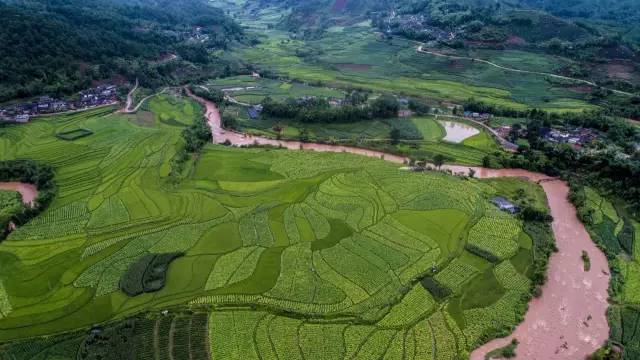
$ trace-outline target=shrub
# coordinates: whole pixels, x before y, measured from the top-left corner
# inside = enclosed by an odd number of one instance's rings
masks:
[[[119,284],[121,290],[126,294],[131,297],[139,295],[143,293],[148,293],[158,291],[164,286],[166,279],[166,273],[171,262],[184,254],[180,253],[166,253],[164,254],[148,254],[137,260],[135,263],[131,264],[125,273],[121,278]]]
[[[436,300],[441,300],[447,297],[452,294],[452,291],[448,288],[440,284],[436,280],[429,276],[427,276],[421,280],[422,286],[432,294]]]
[[[488,261],[493,263],[497,263],[501,261],[501,259],[492,253],[473,244],[466,244],[465,247],[466,250],[473,254],[483,258]]]
[[[87,129],[75,129],[69,131],[63,132],[56,134],[56,138],[57,137],[62,140],[71,141],[79,139],[88,136],[92,135],[93,133],[91,130]]]

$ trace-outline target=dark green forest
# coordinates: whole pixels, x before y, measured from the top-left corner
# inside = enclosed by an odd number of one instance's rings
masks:
[[[0,1],[0,13],[3,19],[0,32],[0,101],[46,93],[51,94],[69,93],[89,86],[92,80],[110,79],[118,75],[129,77],[139,76],[143,85],[152,86],[161,84],[164,78],[175,76],[176,65],[156,62],[163,54],[175,53],[185,60],[197,63],[208,63],[209,57],[208,50],[226,48],[230,42],[242,38],[242,29],[220,10],[209,5],[203,0],[153,1],[89,0],[28,0]]]

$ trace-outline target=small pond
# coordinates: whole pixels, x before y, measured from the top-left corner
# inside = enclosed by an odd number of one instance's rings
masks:
[[[460,143],[467,139],[480,133],[480,131],[474,127],[463,123],[451,121],[439,121],[440,124],[445,128],[446,134],[443,140],[454,143]]]

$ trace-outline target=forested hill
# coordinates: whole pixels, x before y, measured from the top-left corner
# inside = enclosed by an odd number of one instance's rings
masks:
[[[119,75],[130,77],[137,76],[149,86],[160,84],[176,72],[175,65],[157,65],[162,54],[175,53],[188,62],[205,64],[210,60],[208,50],[222,48],[242,36],[242,29],[225,15],[223,11],[209,5],[205,0],[0,0],[0,55],[0,101],[45,93],[54,94],[74,91],[89,85],[92,80],[109,78]]]
[[[504,43],[512,34],[530,43],[539,43],[556,39],[570,43],[579,42],[593,42],[616,39],[640,43],[640,27],[636,24],[640,18],[640,2],[633,0],[622,1],[614,0],[579,0],[567,1],[545,0],[324,0],[309,2],[290,0],[254,0],[247,3],[282,6],[293,10],[281,23],[291,29],[305,26],[316,29],[350,21],[361,21],[362,16],[373,19],[381,29],[419,40],[436,40],[439,31],[449,33],[466,32],[470,41]]]

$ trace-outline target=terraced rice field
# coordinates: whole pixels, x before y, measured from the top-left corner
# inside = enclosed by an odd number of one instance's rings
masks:
[[[610,254],[610,266],[618,271],[616,285],[612,286],[614,288],[612,305],[609,309],[608,318],[611,329],[610,335],[613,342],[624,346],[624,359],[635,359],[640,357],[640,224],[626,214],[624,210],[599,194],[593,188],[585,188],[586,199],[585,208],[589,231],[593,239]],[[619,281],[620,277],[623,281]]]
[[[101,330],[103,334],[134,333],[137,358],[185,358],[248,359],[284,357],[306,359],[377,358],[448,359],[464,356],[484,341],[514,327],[522,317],[532,284],[528,277],[534,251],[519,219],[497,211],[487,200],[498,191],[494,183],[436,173],[419,174],[400,170],[398,165],[356,155],[261,149],[239,149],[210,145],[177,177],[170,176],[172,160],[182,145],[181,129],[203,115],[198,103],[162,94],[145,106],[155,120],[139,126],[136,115],[125,115],[103,110],[48,119],[5,129],[2,144],[12,151],[0,153],[0,159],[31,158],[53,164],[60,193],[47,211],[10,235],[0,246],[0,343],[0,358],[70,358],[69,354],[102,353],[115,343],[93,343],[86,330],[95,323],[117,321]],[[182,254],[170,263],[162,289],[130,297],[120,290],[122,277],[147,254]],[[89,129],[93,135],[69,142],[54,135],[70,128]],[[470,242],[500,259],[493,263],[464,250]],[[529,198],[541,198],[539,187],[526,187]],[[143,320],[119,321],[144,312]],[[185,308],[203,316],[181,316]],[[67,331],[71,333],[57,337],[37,338]]]
[[[377,91],[400,93],[433,99],[462,102],[472,97],[495,105],[517,108],[534,107],[556,112],[581,111],[595,107],[586,101],[585,95],[549,83],[544,76],[530,74],[514,73],[471,60],[454,60],[417,53],[414,42],[401,39],[385,40],[379,38],[369,26],[353,26],[330,32],[326,36],[307,41],[290,37],[288,33],[275,30],[260,29],[256,34],[263,41],[258,45],[234,50],[239,56],[288,78],[314,83],[320,82],[340,87],[362,87]],[[476,56],[507,65],[517,62],[518,67],[551,70],[569,61],[516,52],[499,51],[502,56],[494,52],[485,52],[478,54],[459,54],[465,56]],[[242,21],[251,28],[257,20],[250,16]]]

